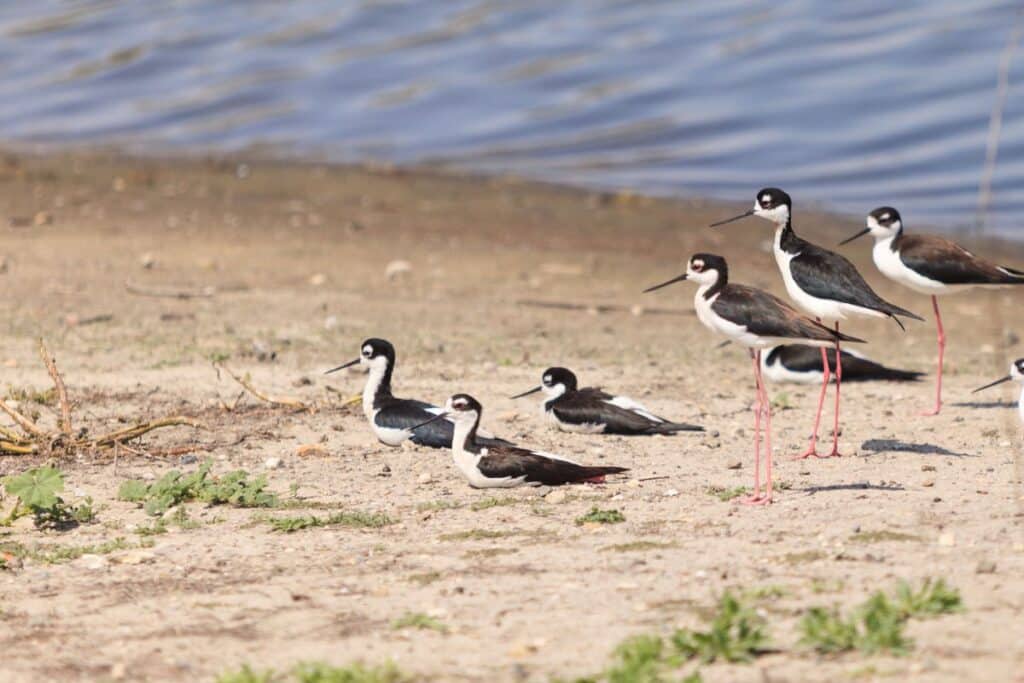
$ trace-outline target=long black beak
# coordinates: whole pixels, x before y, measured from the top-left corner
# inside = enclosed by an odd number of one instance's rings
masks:
[[[685,272],[684,274],[662,283],[648,288],[642,291],[644,293],[648,293],[667,286],[676,282],[682,281],[687,279],[687,275]]]
[[[352,366],[358,364],[361,360],[359,358],[356,359],[326,371],[324,374],[330,374]]]
[[[866,228],[852,236],[840,242],[838,246],[841,246],[851,242],[869,233],[871,230],[870,228]]]
[[[755,213],[754,209],[751,209],[740,215],[721,221],[710,224],[709,228],[710,227],[715,227],[719,226],[740,220],[753,215]]]
[[[517,399],[529,395],[539,392],[544,388],[542,386],[538,386],[517,395],[510,397],[510,399]]]
[[[450,413],[446,412],[442,413],[437,415],[432,418],[425,421],[410,428],[409,427],[409,431],[413,431],[419,428],[440,420],[444,419],[450,416]]]
[[[1006,382],[1011,380],[1012,376],[1008,375],[1004,377],[976,389],[971,393],[977,393],[981,391],[992,387]]]

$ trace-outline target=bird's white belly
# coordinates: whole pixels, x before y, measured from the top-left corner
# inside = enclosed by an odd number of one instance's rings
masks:
[[[605,429],[605,424],[591,423],[576,424],[562,421],[555,415],[553,410],[544,410],[545,419],[551,424],[562,431],[574,433],[595,434],[602,433]]]
[[[379,410],[374,410],[369,421],[372,428],[379,441],[390,446],[399,446],[406,440],[412,436],[412,432],[408,430],[384,427],[377,424],[376,417]]]
[[[469,485],[474,488],[510,488],[522,485],[525,480],[525,476],[492,478],[484,476],[478,468],[479,459],[488,452],[484,448],[479,455],[465,451],[453,451],[453,458],[456,466],[466,479]]]
[[[912,270],[903,263],[898,254],[890,248],[894,237],[877,242],[873,248],[873,259],[877,268],[887,277],[919,293],[929,295],[938,295],[951,293],[956,289],[941,282],[930,279]]]
[[[823,377],[823,371],[818,371],[796,372],[789,369],[780,363],[776,363],[769,366],[764,366],[763,371],[764,376],[771,382],[784,383],[813,384],[820,384]]]
[[[717,294],[709,299],[704,298],[704,288],[700,288],[695,298],[695,308],[698,318],[706,327],[712,331],[725,336],[737,343],[748,348],[758,348],[763,349],[785,342],[785,340],[762,338],[748,331],[746,327],[729,321],[715,313],[712,306],[717,298]]]

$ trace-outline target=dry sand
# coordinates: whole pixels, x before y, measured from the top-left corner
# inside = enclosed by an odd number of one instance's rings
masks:
[[[784,293],[768,247],[771,227],[755,220],[713,232],[702,226],[736,208],[589,193],[507,180],[472,180],[421,173],[255,164],[240,174],[234,163],[134,161],[98,156],[8,157],[0,168],[0,198],[13,226],[2,230],[2,357],[5,385],[45,390],[50,383],[36,356],[34,337],[44,335],[67,378],[78,422],[98,431],[124,418],[195,415],[209,430],[169,429],[145,437],[134,449],[144,452],[205,443],[219,473],[238,466],[260,473],[269,457],[283,462],[268,474],[275,490],[315,506],[386,512],[399,522],[379,530],[323,528],[281,535],[259,520],[267,511],[187,505],[200,527],[153,536],[154,546],[52,565],[33,561],[0,573],[0,676],[4,681],[203,681],[243,663],[286,669],[301,660],[389,660],[429,681],[539,681],[600,671],[615,645],[630,635],[698,625],[723,589],[782,588],[783,597],[762,603],[780,650],[747,666],[704,666],[706,681],[1019,680],[1024,664],[1024,547],[1020,436],[1009,385],[975,398],[969,390],[1000,375],[1019,350],[1020,292],[1004,291],[945,299],[948,348],[947,409],[937,418],[915,416],[932,399],[932,382],[847,386],[843,459],[793,462],[811,423],[815,387],[770,386],[776,401],[777,478],[788,485],[769,509],[747,509],[709,495],[707,489],[751,484],[752,377],[744,351],[719,344],[691,315],[693,290],[685,284],[643,297],[639,290],[676,274],[693,251],[722,252],[732,263],[733,279]],[[340,398],[360,391],[360,374],[322,376],[322,370],[352,358],[368,335],[389,338],[398,348],[397,394],[438,401],[459,390],[483,401],[486,425],[501,435],[590,462],[629,466],[630,476],[566,492],[498,491],[502,505],[473,509],[496,494],[467,488],[443,451],[378,446],[356,407],[340,407]],[[846,656],[824,660],[795,648],[799,616],[811,604],[854,606],[872,591],[928,576],[943,577],[963,591],[966,612],[908,626],[917,648],[905,658]],[[632,395],[666,416],[707,425],[708,434],[638,439],[555,433],[542,424],[536,402],[505,398],[536,384],[543,368],[554,363],[572,367],[584,381]],[[97,523],[64,532],[39,532],[22,522],[0,533],[0,541],[80,547],[122,537],[135,546],[144,511],[115,497],[123,478],[161,475],[181,458],[85,453],[62,462],[70,498],[90,494],[100,507]],[[902,332],[890,322],[850,324],[875,359],[933,372],[934,332],[931,320]],[[238,386],[212,369],[210,358],[225,357],[260,388],[321,404],[317,414],[296,413],[245,398],[232,414],[217,407],[237,396]],[[928,300],[889,284],[871,267],[863,241],[846,249],[884,296],[930,318]],[[807,237],[832,244],[859,225],[796,206],[796,226]],[[142,288],[216,288],[213,296],[185,300],[140,296],[126,291],[126,280]],[[449,632],[394,630],[391,622],[410,612],[429,613],[448,626]],[[595,505],[622,510],[621,525],[577,526],[574,520]],[[554,310],[518,305],[524,299],[622,306],[626,311]],[[46,458],[4,457],[0,474],[15,472]],[[408,260],[412,270],[389,280],[384,269],[394,259]],[[667,309],[666,314],[628,312],[634,305]],[[296,454],[306,444],[321,444],[325,453]]]

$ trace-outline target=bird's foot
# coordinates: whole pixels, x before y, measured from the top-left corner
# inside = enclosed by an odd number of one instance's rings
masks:
[[[807,450],[800,454],[792,457],[791,460],[802,460],[806,459],[810,457],[820,458],[825,457],[818,453],[816,448],[816,444],[812,442],[812,443]]]
[[[739,504],[751,506],[771,504],[772,501],[769,495],[762,493],[756,493],[753,495],[745,497],[739,499]]]
[[[919,415],[927,417],[936,416],[940,414],[941,410],[941,405],[937,405],[936,407],[930,410],[920,412]]]

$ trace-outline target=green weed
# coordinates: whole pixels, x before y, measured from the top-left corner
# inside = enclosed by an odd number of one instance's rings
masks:
[[[409,629],[426,630],[431,630],[446,634],[449,628],[439,620],[424,613],[416,612],[409,612],[392,622],[391,627],[395,630]]]
[[[6,518],[0,521],[0,525],[8,525],[16,519],[29,514],[33,515],[36,528],[63,529],[94,521],[95,515],[91,498],[87,497],[77,506],[68,505],[58,494],[65,488],[64,475],[58,468],[42,466],[24,471],[20,474],[7,476],[2,479],[8,495],[15,497],[15,504]]]
[[[310,528],[332,526],[344,526],[356,528],[380,528],[395,523],[387,514],[378,512],[347,511],[333,514],[325,518],[314,516],[268,518],[267,521],[275,531],[290,533]]]
[[[118,493],[118,499],[142,504],[147,514],[154,516],[161,515],[170,508],[181,503],[195,500],[205,502],[211,505],[227,504],[237,507],[275,507],[278,502],[276,495],[265,490],[268,484],[264,474],[250,480],[245,470],[237,470],[218,477],[209,474],[213,463],[208,460],[193,472],[184,474],[177,470],[171,470],[158,480],[150,484],[139,480],[128,480],[122,483]]]
[[[718,609],[706,631],[695,631],[687,629],[676,631],[671,640],[676,652],[685,659],[698,658],[707,664],[720,659],[733,663],[750,661],[767,648],[769,638],[764,622],[752,609],[744,604],[728,590],[719,599]]]
[[[745,486],[740,486],[731,488],[719,486],[710,486],[705,490],[708,494],[716,497],[723,502],[729,501],[748,493],[749,489]]]
[[[963,611],[962,599],[958,589],[948,586],[942,578],[935,580],[927,578],[916,592],[906,581],[900,582],[895,589],[894,599],[896,607],[905,618],[935,616]]]
[[[470,506],[473,511],[480,511],[491,508],[518,504],[522,500],[518,498],[509,496],[507,497],[492,497],[477,501]]]
[[[589,512],[576,519],[576,525],[582,525],[588,523],[611,524],[621,523],[626,521],[625,516],[617,509],[602,510],[595,506]]]

